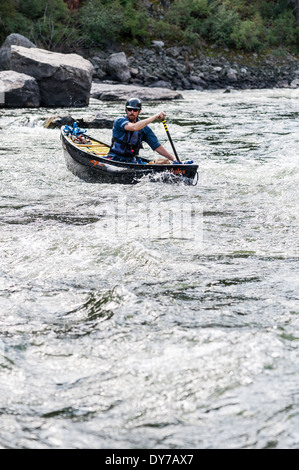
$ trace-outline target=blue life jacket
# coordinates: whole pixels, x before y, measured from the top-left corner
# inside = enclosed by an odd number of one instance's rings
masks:
[[[124,131],[123,137],[119,139],[114,137],[112,139],[111,152],[115,153],[115,154],[120,156],[127,157],[137,156],[141,147],[142,147],[141,140],[141,131]]]

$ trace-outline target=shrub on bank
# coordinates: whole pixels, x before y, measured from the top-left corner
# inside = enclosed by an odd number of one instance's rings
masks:
[[[184,44],[195,48],[214,43],[221,46],[248,51],[259,51],[273,47],[282,47],[295,53],[299,53],[299,26],[295,8],[299,0],[253,0],[249,2],[242,0],[154,0],[150,2],[142,0],[79,0],[79,9],[69,9],[70,0],[13,0],[9,2],[0,0],[0,40],[1,44],[10,33],[17,32],[26,36],[39,46],[52,50],[62,50],[66,48],[106,46],[112,44],[128,43],[148,45],[152,39],[163,40],[167,45]]]

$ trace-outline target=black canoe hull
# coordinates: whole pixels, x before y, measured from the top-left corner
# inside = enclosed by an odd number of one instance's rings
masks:
[[[151,181],[174,182],[183,182],[187,184],[196,184],[198,165],[194,164],[172,164],[168,165],[150,164],[141,164],[125,163],[109,160],[105,157],[92,153],[87,149],[77,145],[65,134],[62,127],[61,132],[61,140],[67,167],[72,173],[81,179],[90,182],[132,184],[136,183],[145,176],[148,176]],[[93,142],[102,143],[92,137]],[[109,149],[107,144],[105,148]]]

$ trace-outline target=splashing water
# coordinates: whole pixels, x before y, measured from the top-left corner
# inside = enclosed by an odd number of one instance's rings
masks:
[[[298,346],[298,212],[298,136],[299,90],[261,90],[226,93],[185,91],[183,100],[166,103],[145,103],[143,117],[165,108],[169,130],[182,160],[192,159],[199,164],[199,184],[195,187],[148,182],[146,178],[134,186],[89,184],[79,180],[67,170],[62,154],[59,131],[42,128],[43,120],[50,115],[48,110],[3,110],[1,117],[0,177],[1,181],[0,295],[1,319],[0,352],[1,421],[0,447],[9,448],[297,448],[299,443],[298,422],[299,403]],[[70,110],[71,114],[102,112],[114,117],[123,112],[120,103],[101,103],[93,99],[88,110]],[[157,122],[151,126],[164,146],[171,151],[163,126]],[[111,129],[90,131],[97,138],[110,143]]]

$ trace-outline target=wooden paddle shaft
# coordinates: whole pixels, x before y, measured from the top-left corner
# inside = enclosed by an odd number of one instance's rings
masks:
[[[180,160],[178,156],[175,148],[171,137],[165,120],[162,121],[162,122],[166,131],[168,137],[170,142],[176,158],[178,162],[179,161],[180,163]]]

